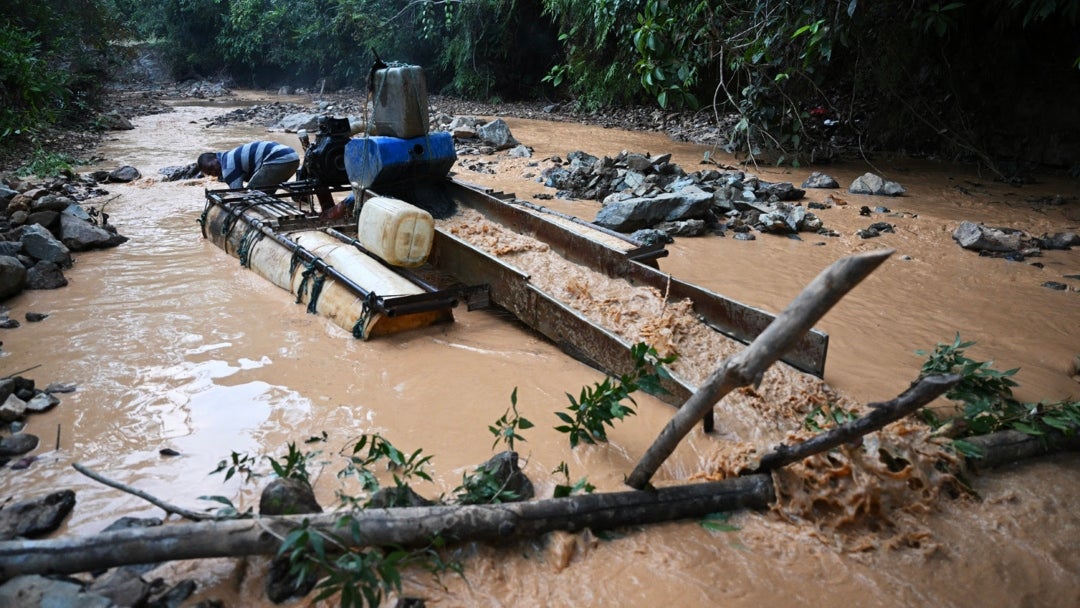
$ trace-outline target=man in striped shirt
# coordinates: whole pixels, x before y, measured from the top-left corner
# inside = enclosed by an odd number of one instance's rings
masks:
[[[277,185],[292,178],[300,164],[300,158],[297,152],[291,147],[273,141],[254,141],[224,152],[205,152],[198,157],[198,167],[204,174],[218,178],[232,189],[246,188],[261,190],[272,195],[277,189]]]

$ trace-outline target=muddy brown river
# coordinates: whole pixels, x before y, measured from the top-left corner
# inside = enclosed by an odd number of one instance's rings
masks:
[[[38,366],[27,374],[39,383],[70,382],[79,385],[54,411],[31,418],[27,430],[43,438],[32,468],[0,471],[0,496],[20,499],[63,487],[76,490],[78,505],[57,535],[91,535],[121,516],[161,517],[161,509],[84,477],[70,467],[74,461],[172,503],[197,509],[211,506],[202,495],[225,495],[242,507],[257,505],[259,485],[209,474],[229,452],[281,456],[287,443],[326,433],[328,439],[313,467],[316,492],[324,506],[336,505],[338,451],[363,434],[380,433],[402,450],[432,455],[431,481],[414,486],[424,496],[450,495],[471,468],[494,454],[488,426],[506,411],[516,387],[519,412],[536,424],[517,447],[541,498],[564,480],[551,471],[565,461],[573,481],[585,476],[601,491],[615,491],[675,410],[648,396],[637,397],[638,414],[611,430],[609,445],[569,447],[553,412],[567,407],[566,395],[603,378],[501,312],[455,310],[455,322],[367,342],[306,311],[291,295],[260,278],[202,237],[197,222],[207,181],[161,182],[158,168],[192,162],[197,154],[267,137],[298,147],[295,136],[248,126],[204,127],[225,106],[177,104],[173,113],[137,118],[135,131],[117,133],[100,148],[104,168],[131,163],[145,176],[130,185],[110,185],[109,221],[132,240],[116,249],[78,254],[66,289],[25,292],[7,303],[14,319],[30,311],[49,313],[49,319],[2,332],[4,374]],[[896,506],[889,525],[845,531],[780,512],[733,514],[733,531],[714,533],[693,520],[624,530],[602,541],[589,534],[561,534],[505,547],[463,546],[446,553],[464,567],[464,577],[406,571],[404,592],[433,606],[1009,606],[1077,606],[1080,594],[1080,455],[1066,454],[1002,468],[971,479],[976,497],[941,497]],[[720,237],[678,238],[660,269],[747,304],[778,313],[829,263],[854,252],[893,247],[896,253],[817,324],[830,338],[824,382],[844,398],[861,403],[891,399],[917,377],[922,358],[914,353],[959,335],[977,343],[967,354],[1003,369],[1019,367],[1017,397],[1030,401],[1080,398],[1080,386],[1069,375],[1080,345],[1080,282],[1061,277],[1080,274],[1080,251],[1047,251],[1034,265],[980,257],[955,245],[950,233],[962,219],[1022,229],[1032,234],[1080,230],[1077,182],[1047,178],[1023,187],[1008,186],[963,166],[880,156],[871,162],[822,167],[842,184],[870,170],[902,183],[908,195],[889,199],[810,189],[807,200],[838,196],[850,204],[816,212],[840,237],[803,236],[802,241],[764,234],[749,242]],[[687,171],[698,170],[705,147],[671,142],[662,134],[628,132],[560,123],[507,119],[515,138],[534,149],[534,161],[580,149],[596,155],[670,152]],[[270,606],[262,591],[264,558],[171,563],[146,576],[196,579],[200,589],[194,599],[220,598],[229,606]],[[458,179],[515,193],[526,201],[543,191],[527,161],[495,156],[499,169],[494,174],[454,167]],[[660,484],[689,480],[710,467],[718,439],[695,430],[658,473]],[[597,202],[553,200],[535,202],[586,219],[595,217]],[[801,183],[811,169],[750,168],[765,181]],[[875,221],[889,221],[897,232],[864,241],[854,233]],[[860,217],[861,205],[888,206],[893,216]],[[1056,291],[1040,286],[1047,281],[1067,282],[1073,290]],[[1044,202],[1054,194],[1073,198],[1061,206]]]

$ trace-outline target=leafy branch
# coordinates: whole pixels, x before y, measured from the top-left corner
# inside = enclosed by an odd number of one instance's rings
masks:
[[[656,350],[644,343],[637,343],[631,349],[634,365],[634,370],[617,378],[608,377],[592,386],[583,387],[577,398],[567,392],[570,405],[566,411],[555,412],[556,416],[565,424],[555,427],[557,431],[567,434],[572,448],[583,442],[590,444],[608,441],[605,427],[614,427],[614,421],[636,414],[634,409],[623,401],[636,405],[631,395],[639,389],[651,394],[660,394],[666,391],[662,386],[662,381],[671,377],[664,366],[676,360],[676,354],[661,358]]]
[[[991,362],[975,360],[965,355],[965,350],[974,345],[974,341],[963,341],[957,333],[952,343],[940,343],[930,352],[920,350],[915,353],[928,357],[920,369],[923,376],[945,373],[956,373],[962,377],[961,382],[947,393],[946,397],[957,404],[952,412],[943,413],[928,409],[922,410],[922,417],[935,431],[953,438],[956,449],[968,457],[980,457],[979,450],[962,438],[1011,429],[1039,437],[1055,430],[1071,436],[1080,426],[1080,401],[1067,400],[1054,403],[1025,403],[1012,398],[1012,388],[1018,385],[1012,378],[1020,368],[1001,371],[994,369]]]

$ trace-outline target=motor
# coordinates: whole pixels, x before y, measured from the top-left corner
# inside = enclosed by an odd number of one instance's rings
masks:
[[[350,183],[345,164],[345,148],[351,137],[351,128],[348,118],[337,118],[329,116],[321,116],[318,123],[319,130],[313,145],[305,132],[301,131],[299,137],[304,153],[304,161],[297,174],[297,180],[313,182],[322,213],[327,214],[335,205],[329,189],[319,186],[336,186]]]

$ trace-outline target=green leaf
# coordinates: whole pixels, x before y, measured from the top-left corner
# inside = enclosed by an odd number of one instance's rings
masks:
[[[724,512],[719,512],[706,515],[700,523],[701,526],[707,530],[715,532],[729,532],[740,531],[739,527],[729,523],[730,513]]]

